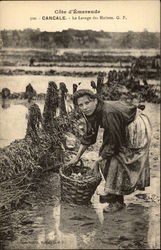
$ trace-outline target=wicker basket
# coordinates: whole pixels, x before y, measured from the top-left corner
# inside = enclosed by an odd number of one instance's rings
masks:
[[[71,175],[72,173],[76,173],[76,174],[80,173],[84,176],[90,168],[88,167],[82,166],[82,163],[81,166],[65,167],[66,166],[61,167],[59,171],[60,175],[61,189],[61,200],[70,203],[79,204],[79,205],[83,204],[87,204],[90,203],[91,198],[95,191],[101,180],[101,175],[99,174],[95,175],[91,175],[89,174],[80,180],[81,179],[73,179]]]

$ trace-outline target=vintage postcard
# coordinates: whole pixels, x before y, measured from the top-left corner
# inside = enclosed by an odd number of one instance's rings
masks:
[[[126,1],[122,0],[92,1],[2,1],[0,3],[0,163],[0,249],[128,249],[160,249],[160,85],[160,0]]]

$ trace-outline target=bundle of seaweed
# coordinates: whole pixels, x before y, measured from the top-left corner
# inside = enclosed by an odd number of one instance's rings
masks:
[[[58,91],[56,83],[52,81],[51,80],[48,84],[47,92],[45,100],[43,115],[43,118],[44,128],[50,124],[53,118],[56,114],[56,110],[58,106]]]
[[[22,139],[23,140],[17,140],[13,142],[8,146],[0,150],[1,163],[0,168],[0,192],[1,196],[0,207],[0,214],[1,212],[0,223],[1,224],[0,231],[1,239],[5,239],[12,236],[13,232],[12,233],[10,222],[10,218],[16,209],[20,207],[23,203],[25,198],[31,194],[34,181],[34,177],[37,176],[38,172],[41,171],[41,167],[38,165],[33,156],[35,152],[32,152],[32,148],[30,146],[30,141]]]
[[[143,86],[135,86],[135,88],[131,89],[128,88],[119,84],[115,84],[111,85],[104,85],[100,94],[99,95],[102,99],[109,100],[120,100],[123,96],[125,99],[129,99],[129,96],[133,96],[135,99],[136,97],[139,102],[143,102],[145,101],[155,103],[159,103],[161,102],[160,93],[158,86],[151,85]]]
[[[137,91],[136,94],[138,99],[144,101],[155,103],[159,103],[161,102],[160,91],[158,87],[159,86],[148,85],[150,86],[145,86],[140,89],[140,91]]]
[[[14,235],[14,228],[17,228],[18,225],[20,225],[21,216],[19,214],[19,210],[16,209],[20,208],[24,208],[24,205],[26,205],[25,201],[26,197],[31,197],[32,192],[31,187],[34,185],[31,181],[27,183],[24,183],[25,178],[25,176],[23,180],[22,175],[21,175],[14,177],[10,180],[8,180],[0,182],[0,191],[1,195],[0,208],[0,215],[1,213],[0,222],[0,238],[3,242],[6,240],[10,240]]]
[[[13,178],[14,177],[21,175],[23,179],[27,179],[30,175],[32,173],[38,169],[39,167],[37,163],[34,158],[34,152],[32,151],[31,142],[28,140],[21,139],[23,140],[16,140],[13,142],[8,146],[2,149],[0,149],[0,156],[1,160],[0,169],[0,181],[5,181]]]
[[[6,147],[0,150],[1,163],[0,168],[0,192],[1,196],[0,207],[0,211],[1,215],[0,220],[1,227],[0,228],[0,234],[2,239],[6,239],[6,237],[11,237],[12,233],[11,227],[9,223],[10,222],[10,218],[17,208],[21,207],[27,196],[31,195],[33,186],[35,182],[34,178],[38,176],[38,173],[42,173],[42,168],[38,164],[36,160],[35,154],[35,150],[33,150],[32,146],[32,141],[24,139],[20,140],[16,140]]]
[[[26,134],[25,138],[21,140],[16,140],[6,147],[0,150],[0,156],[1,160],[0,169],[0,182],[8,181],[19,178],[19,182],[15,183],[20,183],[24,185],[28,185],[32,181],[33,177],[40,173],[47,167],[50,165],[58,169],[63,162],[65,142],[65,133],[69,131],[74,133],[76,136],[78,133],[77,119],[72,112],[70,115],[55,117],[53,120],[52,126],[47,131],[40,127],[40,123],[42,123],[41,113],[38,106],[34,104],[29,107],[29,115],[27,127]]]
[[[41,121],[41,114],[39,108],[36,104],[32,104],[29,109],[29,114],[27,127],[25,139],[16,140],[6,147],[0,150],[0,156],[1,160],[0,169],[0,187],[1,197],[0,210],[10,206],[14,204],[18,204],[18,200],[22,199],[26,194],[27,189],[30,193],[31,192],[30,188],[35,180],[32,179],[42,172],[42,168],[39,163],[40,156],[40,152],[47,148],[45,144],[46,142],[46,135],[40,132],[39,124]]]
[[[45,164],[47,168],[51,166],[57,171],[60,166],[64,163],[64,158],[67,153],[66,148],[66,134],[69,132],[73,134],[74,136],[79,137],[80,135],[80,131],[78,125],[79,124],[78,115],[73,112],[71,112],[66,115],[55,117],[51,120],[51,123],[46,126],[46,128],[39,131],[39,138],[40,142],[39,146],[40,151],[39,152],[39,162],[41,166]],[[41,146],[44,148],[40,148]]]
[[[100,95],[101,98],[107,100],[119,100],[119,99],[121,95],[120,89],[120,85],[118,84],[114,84],[109,86],[108,85],[104,85],[104,87],[103,87],[101,92]]]
[[[30,190],[30,186],[32,185],[31,181],[30,183],[25,183],[25,177],[23,178],[22,179],[20,175],[18,176],[19,175],[12,177],[12,180],[9,180],[0,182],[0,191],[2,195],[1,194],[0,209],[4,209],[8,210],[11,208],[16,208],[17,206],[20,202],[23,195],[23,197],[27,195],[31,192]]]

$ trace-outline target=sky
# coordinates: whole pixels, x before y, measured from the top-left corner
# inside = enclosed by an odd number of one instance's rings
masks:
[[[131,0],[104,1],[99,0],[95,1],[0,1],[0,29],[20,29],[22,30],[26,28],[39,29],[42,31],[62,31],[70,28],[84,30],[90,29],[98,31],[103,30],[103,31],[116,32],[136,31],[140,32],[146,29],[150,32],[160,32],[160,1],[158,0],[135,1]],[[90,14],[69,13],[70,10],[75,10],[80,11],[96,11],[100,13]],[[46,20],[50,15],[55,20]],[[59,20],[55,18],[65,18],[65,20]]]

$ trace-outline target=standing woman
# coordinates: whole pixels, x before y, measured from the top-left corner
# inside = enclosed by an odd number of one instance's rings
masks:
[[[87,124],[87,130],[81,140],[81,144],[76,156],[69,163],[69,165],[75,165],[88,147],[96,142],[99,127],[103,128],[104,130],[102,142],[102,146],[100,147],[98,159],[93,166],[93,170],[97,172],[100,168],[105,179],[104,195],[100,195],[100,202],[106,202],[110,204],[104,210],[105,212],[121,210],[125,206],[124,201],[124,195],[128,195],[138,189],[141,190],[150,185],[149,151],[151,135],[151,126],[148,118],[137,106],[131,105],[116,101],[105,101],[99,100],[93,92],[87,89],[80,89],[74,95],[75,101],[80,109],[83,113]]]

